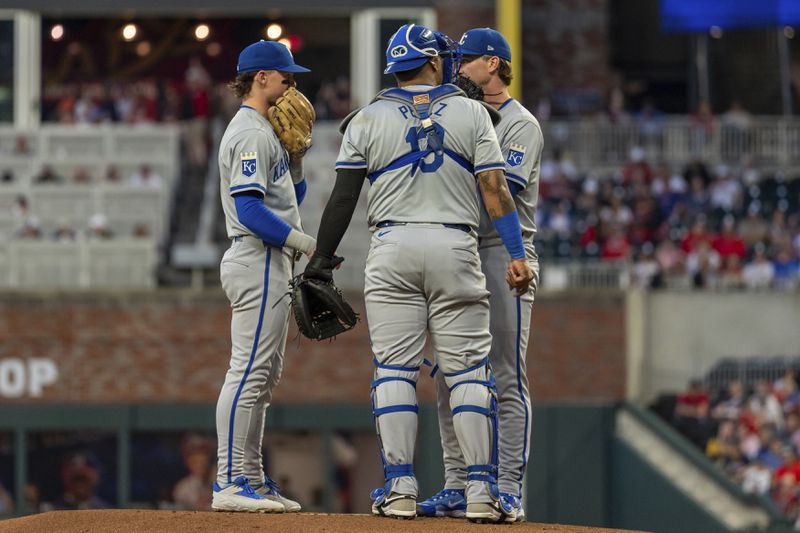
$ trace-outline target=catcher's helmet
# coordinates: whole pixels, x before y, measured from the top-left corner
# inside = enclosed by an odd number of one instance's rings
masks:
[[[424,26],[413,24],[407,24],[400,27],[390,39],[386,51],[387,66],[383,73],[387,74],[411,70],[418,68],[431,58],[441,56],[444,62],[444,83],[450,82],[458,70],[455,59],[457,45],[443,33],[435,32]]]

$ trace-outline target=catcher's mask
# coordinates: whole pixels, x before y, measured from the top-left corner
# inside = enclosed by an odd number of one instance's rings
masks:
[[[387,66],[383,73],[388,74],[416,69],[433,57],[441,57],[443,69],[443,83],[451,83],[457,75],[460,67],[460,55],[457,44],[442,32],[435,32],[424,26],[413,24],[408,24],[400,27],[390,39],[386,51]]]

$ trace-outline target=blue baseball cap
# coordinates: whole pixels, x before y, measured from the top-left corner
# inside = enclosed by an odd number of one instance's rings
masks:
[[[407,24],[400,27],[390,39],[386,51],[386,58],[387,64],[384,74],[412,70],[421,66],[432,57],[437,57],[442,49],[435,33],[427,27],[414,24]]]
[[[490,28],[477,28],[466,31],[463,35],[460,41],[460,51],[462,55],[483,55],[496,56],[511,62],[511,52],[510,47],[507,41],[500,32]]]
[[[284,44],[274,41],[261,40],[248,46],[240,53],[237,66],[237,73],[253,72],[263,70],[274,70],[282,72],[299,73],[311,72],[310,70],[294,63],[293,56],[289,50]]]

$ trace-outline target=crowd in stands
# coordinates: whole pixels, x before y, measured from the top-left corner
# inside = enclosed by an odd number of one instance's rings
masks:
[[[541,167],[537,251],[548,260],[594,259],[630,265],[634,284],[648,288],[678,287],[775,288],[789,290],[797,288],[800,277],[800,179],[789,179],[781,173],[763,175],[747,156],[739,167],[723,165],[712,168],[701,160],[691,161],[682,168],[673,168],[665,164],[652,165],[644,158],[644,150],[636,146],[631,151],[629,160],[619,172],[610,176],[580,175],[575,165],[556,150],[553,157],[544,160]]]
[[[773,382],[762,379],[755,382],[751,389],[738,379],[731,379],[724,390],[710,391],[704,388],[701,380],[693,381],[687,390],[677,397],[673,418],[673,424],[696,445],[746,492],[768,496],[787,517],[800,523],[800,392],[795,369],[789,367],[782,377]]]

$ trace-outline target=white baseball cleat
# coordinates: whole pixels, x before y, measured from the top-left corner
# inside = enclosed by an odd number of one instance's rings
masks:
[[[516,521],[516,513],[502,507],[500,501],[496,501],[491,503],[467,503],[466,517],[470,522],[479,523],[495,523],[507,521],[512,522]]]
[[[374,515],[402,519],[411,519],[415,518],[417,514],[416,503],[416,498],[409,495],[400,494],[393,492],[388,492],[383,488],[379,488],[372,491],[371,496],[374,500],[372,507],[372,514]]]
[[[281,504],[285,507],[285,512],[301,512],[301,505],[297,502],[290,499],[282,495],[276,482],[266,475],[263,485],[259,486],[254,489],[257,494],[265,498]]]
[[[256,493],[250,485],[248,480],[245,476],[240,476],[231,484],[223,488],[218,483],[214,483],[213,487],[212,510],[217,511],[248,512],[277,513],[282,513],[287,511],[282,503],[266,498]]]

